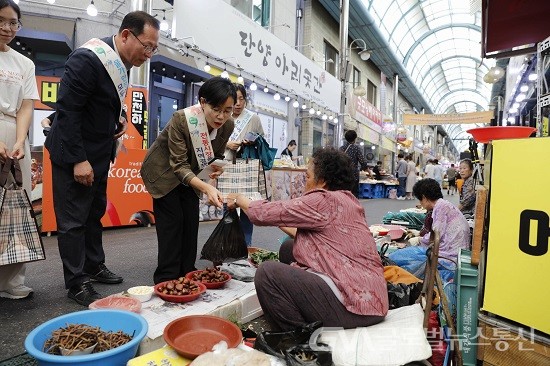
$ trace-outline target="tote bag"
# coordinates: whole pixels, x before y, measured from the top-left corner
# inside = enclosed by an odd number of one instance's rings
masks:
[[[32,206],[30,201],[26,192],[22,187],[22,173],[17,159],[7,159],[0,173],[0,265],[29,262],[46,259],[42,240],[40,235]]]
[[[267,191],[265,173],[260,159],[234,159],[232,164],[228,164],[224,166],[224,172],[218,178],[217,187],[220,192],[225,195],[232,193],[240,193],[252,199],[259,194],[262,199],[267,199]]]

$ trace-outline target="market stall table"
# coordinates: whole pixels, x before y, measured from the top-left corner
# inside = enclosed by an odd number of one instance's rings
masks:
[[[161,348],[165,345],[163,334],[165,326],[172,320],[189,315],[215,315],[230,320],[242,323],[248,322],[262,315],[263,313],[259,304],[253,283],[240,281],[232,279],[221,289],[209,289],[197,300],[187,303],[176,303],[166,302],[155,295],[151,300],[142,304],[141,315],[146,319],[149,328],[146,336],[139,346],[139,356]]]

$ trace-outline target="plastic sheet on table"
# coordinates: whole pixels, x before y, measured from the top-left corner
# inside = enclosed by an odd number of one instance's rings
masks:
[[[229,273],[232,277],[234,279],[245,282],[252,282],[254,279],[256,268],[248,260],[244,260],[233,261],[235,262],[224,263],[220,266],[220,270]]]

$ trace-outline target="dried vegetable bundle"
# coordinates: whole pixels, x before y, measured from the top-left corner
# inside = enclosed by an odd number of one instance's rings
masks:
[[[120,331],[114,332],[107,332],[103,331],[98,327],[93,327],[83,324],[69,324],[64,328],[60,328],[52,332],[52,337],[47,340],[44,345],[44,352],[55,355],[61,355],[61,349],[76,351],[85,349],[96,345],[93,353],[103,352],[120,346],[129,342],[134,337]]]

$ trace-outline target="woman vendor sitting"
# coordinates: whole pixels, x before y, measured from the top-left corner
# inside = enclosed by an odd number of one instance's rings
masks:
[[[332,148],[318,149],[312,156],[307,168],[305,192],[302,197],[283,201],[251,201],[242,194],[229,194],[228,199],[229,209],[239,207],[245,211],[254,225],[265,226],[278,226],[296,239],[284,244],[289,253],[288,246],[292,246],[292,255],[283,256],[286,263],[273,261],[263,262],[255,274],[255,288],[263,311],[276,327],[284,331],[315,321],[322,321],[324,326],[350,328],[370,326],[383,320],[388,310],[388,294],[382,266],[373,237],[366,223],[364,209],[350,191],[353,183],[353,173],[349,157],[342,152]]]
[[[412,238],[409,243],[413,246],[398,250],[390,254],[388,257],[401,267],[412,273],[419,278],[423,278],[424,274],[426,257],[426,247],[431,244],[430,238],[432,231],[438,231],[440,235],[439,254],[439,270],[454,268],[458,257],[458,252],[460,248],[467,249],[470,243],[470,230],[467,222],[463,215],[457,207],[448,201],[444,200],[440,186],[434,179],[428,178],[424,178],[413,185],[413,194],[420,202],[421,206],[431,213],[431,230],[424,231],[422,236]]]

